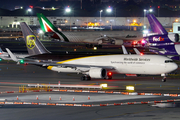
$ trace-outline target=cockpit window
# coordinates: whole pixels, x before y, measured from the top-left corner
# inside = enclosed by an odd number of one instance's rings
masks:
[[[173,63],[173,61],[171,60],[165,60],[165,63]]]

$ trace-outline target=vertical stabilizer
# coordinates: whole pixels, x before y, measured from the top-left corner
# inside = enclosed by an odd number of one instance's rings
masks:
[[[24,38],[26,45],[29,55],[35,55],[47,53],[50,53],[43,45],[40,41],[35,35],[28,25],[24,22],[20,23],[21,28]]]
[[[168,34],[168,33],[164,28],[162,25],[153,14],[148,14],[147,17],[150,25],[153,32],[153,33],[164,34]]]
[[[45,17],[42,13],[37,13],[37,18],[38,16],[39,22],[41,27],[44,32],[52,32],[56,34],[59,38],[59,39],[63,39],[64,41],[69,42],[68,38],[60,31]]]

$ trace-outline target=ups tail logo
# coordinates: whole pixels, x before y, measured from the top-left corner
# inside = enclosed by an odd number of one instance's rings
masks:
[[[28,43],[26,43],[28,48],[31,49],[33,49],[35,46],[36,37],[33,35],[28,35],[26,38],[27,42]]]

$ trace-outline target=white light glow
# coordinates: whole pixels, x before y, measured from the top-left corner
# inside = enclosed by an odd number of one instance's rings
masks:
[[[126,90],[134,90],[134,86],[126,86]]]
[[[110,8],[106,9],[106,11],[110,13],[111,11],[112,13],[112,9]]]
[[[33,10],[29,8],[28,11],[29,12],[31,12]]]
[[[103,88],[107,87],[107,84],[100,84],[100,87],[104,87]]]
[[[65,10],[66,12],[70,12],[72,10],[70,8],[66,8]]]

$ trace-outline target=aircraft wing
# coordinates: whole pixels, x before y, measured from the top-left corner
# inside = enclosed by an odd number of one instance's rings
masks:
[[[35,65],[39,65],[44,67],[49,66],[57,66],[67,68],[75,68],[80,67],[87,68],[96,67],[112,70],[116,69],[115,68],[111,66],[107,66],[93,65],[86,65],[72,64],[63,64],[65,63],[60,64],[53,62],[24,62],[26,63]]]

